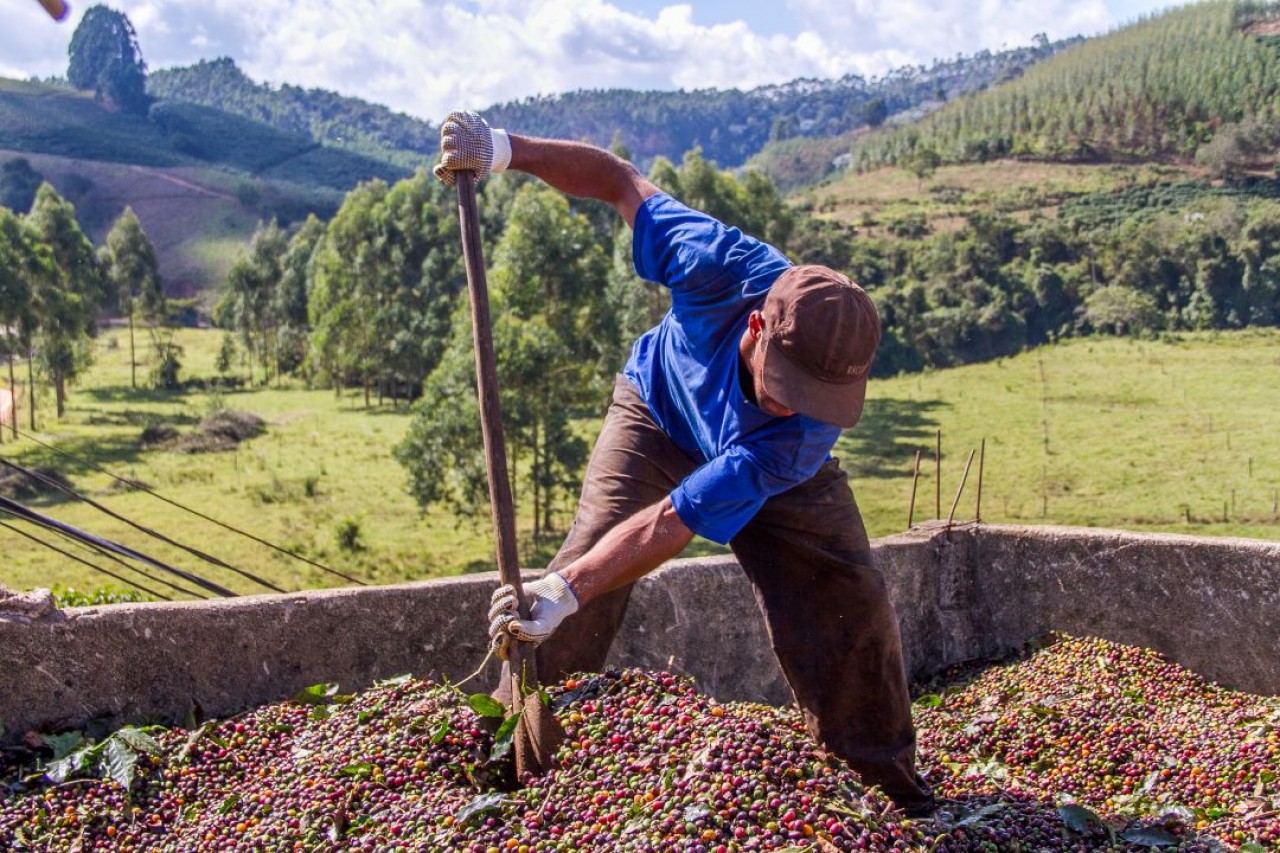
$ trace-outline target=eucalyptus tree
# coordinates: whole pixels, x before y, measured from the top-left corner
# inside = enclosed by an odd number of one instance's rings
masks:
[[[52,185],[45,183],[39,189],[27,221],[36,240],[47,248],[52,265],[49,274],[34,277],[33,305],[36,317],[36,351],[41,369],[54,385],[57,413],[60,418],[65,412],[66,389],[92,362],[91,338],[97,333],[97,312],[105,301],[105,277],[92,245],[76,219],[74,206],[59,195]]]
[[[310,329],[308,314],[308,279],[314,254],[325,233],[325,224],[311,214],[291,238],[281,264],[281,278],[274,295],[274,314],[278,321],[275,355],[278,373],[295,373],[305,361]]]
[[[612,307],[607,304],[608,257],[587,217],[572,210],[564,196],[534,183],[520,188],[510,208],[508,223],[492,254],[490,281],[499,388],[517,495],[528,495],[535,541],[554,526],[554,512],[561,499],[576,492],[587,453],[586,444],[573,430],[575,418],[600,413],[608,399],[608,380],[620,365],[611,362],[618,349],[611,339]],[[409,473],[409,490],[423,508],[438,503],[469,512],[483,499],[483,470],[470,331],[462,305],[457,308],[447,351],[426,382],[409,431],[395,453]]]
[[[47,251],[39,251],[25,223],[8,208],[0,207],[0,342],[3,346],[7,363],[10,390],[16,391],[14,360],[20,354],[29,355],[32,335],[36,324],[35,310],[33,300],[33,283],[38,277],[50,275],[52,271]],[[8,424],[15,439],[17,435],[16,396],[13,401],[13,420]],[[0,431],[6,426],[0,422]],[[34,414],[31,426],[34,430]]]
[[[215,313],[217,321],[238,333],[249,355],[251,377],[254,359],[263,367],[263,382],[269,382],[276,363],[274,356],[279,319],[277,313],[277,294],[283,275],[283,262],[289,246],[288,238],[274,219],[269,222],[259,224],[247,248],[235,262],[228,273],[226,288]]]
[[[135,321],[139,313],[152,330],[154,339],[157,325],[163,321],[166,311],[166,301],[155,249],[131,207],[126,207],[111,229],[100,255],[106,275],[120,310],[127,318],[129,327],[131,387],[137,388],[136,367]]]
[[[312,265],[308,311],[311,335],[307,364],[312,374],[332,384],[337,394],[347,382],[363,381],[368,401],[368,381],[376,363],[374,329],[367,306],[362,304],[363,281],[374,273],[375,212],[389,190],[385,181],[374,180],[359,185],[347,194],[340,209],[328,225],[324,238],[316,247]]]
[[[98,98],[111,100],[129,112],[145,114],[149,105],[146,89],[146,67],[134,28],[125,14],[100,4],[88,8],[73,34],[68,49],[68,81],[77,88],[93,90]]]

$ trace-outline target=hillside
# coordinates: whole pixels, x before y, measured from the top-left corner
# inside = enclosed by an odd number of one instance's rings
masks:
[[[1031,69],[1014,81],[941,109],[913,127],[866,136],[853,147],[853,164],[860,169],[910,161],[919,152],[930,151],[944,162],[978,161],[1007,155],[1065,160],[1191,158],[1219,134],[1239,150],[1225,152],[1246,165],[1252,160],[1273,163],[1280,138],[1280,42],[1270,35],[1280,17],[1280,3],[1251,0],[1216,0],[1177,8],[1084,43]]]
[[[157,70],[148,76],[147,93],[162,100],[202,105],[272,127],[284,133],[306,138],[327,146],[365,153],[405,165],[418,165],[420,158],[412,155],[434,156],[438,148],[438,131],[432,124],[369,102],[320,89],[307,89],[286,84],[276,87],[253,81],[228,57],[184,67]]]
[[[172,295],[190,295],[220,284],[240,247],[247,241],[258,221],[274,218],[287,225],[312,213],[328,218],[337,210],[347,189],[375,177],[393,182],[412,173],[406,165],[319,144],[312,139],[200,105],[157,101],[145,119],[95,101],[92,94],[52,84],[0,80],[0,163],[25,157],[37,172],[77,206],[77,216],[90,238],[99,243],[125,206],[132,206],[155,244]]]
[[[930,66],[907,66],[870,81],[854,74],[835,80],[801,79],[748,91],[711,89],[688,91],[585,90],[494,105],[483,111],[491,124],[535,135],[589,140],[608,146],[617,136],[644,167],[660,156],[677,162],[691,147],[702,146],[705,156],[725,167],[739,166],[770,141],[836,135],[895,116],[913,116],[951,99],[1017,77],[1032,65],[1083,40],[1078,38],[1051,43],[1043,39],[1031,46],[936,61]],[[403,162],[406,155],[433,155],[438,142],[433,124],[330,91],[285,85],[277,87],[251,80],[228,58],[155,72],[148,79],[148,92],[160,98],[209,106],[331,145]]]
[[[670,92],[637,92],[621,90],[582,91],[534,98],[492,106],[485,113],[496,124],[536,134],[588,140],[608,146],[617,134],[639,163],[646,164],[660,156],[676,161],[689,149],[701,146],[704,156],[723,167],[738,167],[769,143],[797,137],[813,138],[835,136],[898,116],[910,119],[943,103],[1017,77],[1036,64],[1084,40],[1079,38],[1053,42],[1041,39],[1031,46],[936,61],[929,66],[906,66],[869,80],[854,74],[834,80],[800,79],[750,90],[701,90]]]

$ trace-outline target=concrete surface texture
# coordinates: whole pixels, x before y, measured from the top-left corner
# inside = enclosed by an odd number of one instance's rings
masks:
[[[7,741],[30,731],[78,727],[93,719],[182,721],[187,715],[224,716],[263,702],[285,699],[312,683],[337,682],[347,692],[400,673],[458,681],[473,673],[488,651],[483,621],[496,573],[419,583],[197,602],[75,608],[38,617],[0,610],[0,719]],[[921,678],[957,662],[1002,655],[1054,629],[1150,647],[1226,686],[1262,694],[1280,693],[1280,543],[1125,533],[1091,529],[932,525],[874,542],[876,557],[898,611],[910,673]],[[691,674],[702,690],[721,699],[785,704],[791,697],[772,655],[750,586],[731,557],[672,561],[639,583],[610,661]],[[488,689],[497,675],[496,660],[467,689]]]

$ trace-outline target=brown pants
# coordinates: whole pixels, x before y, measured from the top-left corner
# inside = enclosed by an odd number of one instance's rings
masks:
[[[829,461],[808,481],[770,499],[729,545],[754,587],[774,651],[815,740],[848,763],[868,784],[877,784],[901,807],[919,806],[932,801],[926,782],[915,772],[915,738],[897,621],[880,572],[874,568],[868,538],[846,476],[834,459]],[[664,498],[698,463],[676,447],[652,419],[647,405],[626,378],[619,377],[604,425],[591,456],[576,517],[570,533],[547,571],[564,567],[586,552],[618,522]],[[626,612],[631,586],[598,597],[565,622],[538,650],[539,678],[545,682],[561,681],[568,673],[599,671]]]

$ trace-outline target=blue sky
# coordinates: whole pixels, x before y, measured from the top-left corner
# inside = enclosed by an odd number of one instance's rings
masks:
[[[1160,0],[718,0],[673,3],[655,0],[180,0],[122,0],[107,4],[127,14],[137,30],[144,57],[153,70],[228,55],[256,80],[332,89],[436,121],[454,107],[480,108],[500,101],[585,88],[746,88],[803,77],[875,76],[900,66],[1029,43],[1038,32],[1055,39],[1080,34],[1093,36],[1175,4]],[[60,25],[51,21],[35,0],[0,0],[6,25],[0,33],[0,76],[24,78],[63,74],[70,37],[87,3],[72,1],[72,15]]]

